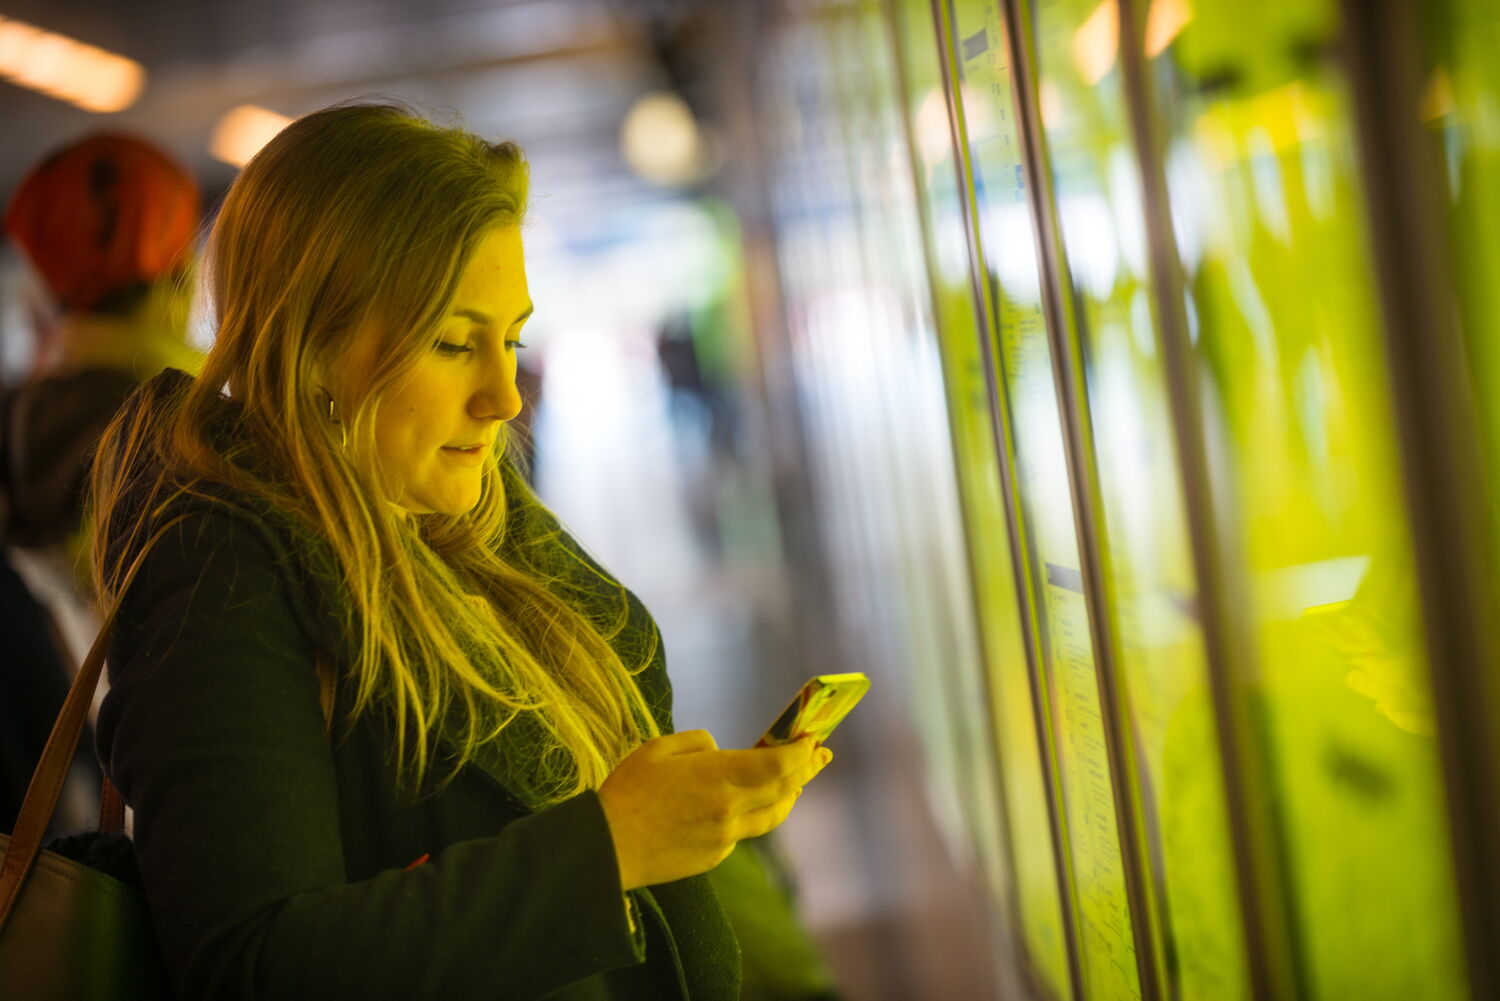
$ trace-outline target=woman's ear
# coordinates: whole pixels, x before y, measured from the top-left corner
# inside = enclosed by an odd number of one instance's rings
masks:
[[[338,336],[317,351],[310,351],[309,371],[316,386],[327,391],[341,408],[352,398],[360,398],[375,366],[375,355],[379,348],[378,338],[374,337],[368,326],[362,321],[353,337]]]
[[[327,392],[342,403],[346,387],[346,366],[337,359],[327,357],[325,352],[311,359],[308,370],[311,383],[319,393]]]
[[[314,362],[309,368],[310,384],[318,406],[326,409],[326,417],[335,424],[341,423],[341,414],[345,413],[344,402],[344,385],[334,367],[324,363]]]

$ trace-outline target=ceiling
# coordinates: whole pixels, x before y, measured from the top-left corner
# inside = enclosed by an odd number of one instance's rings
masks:
[[[137,103],[121,113],[96,115],[0,80],[0,198],[6,198],[26,169],[46,151],[93,128],[140,130],[193,166],[211,199],[223,191],[236,169],[209,156],[209,139],[220,117],[239,104],[256,104],[293,117],[349,97],[397,97],[443,120],[456,115],[475,132],[520,141],[533,164],[533,193],[556,225],[596,214],[600,206],[661,197],[627,170],[618,152],[618,127],[637,95],[681,83],[681,60],[671,58],[672,28],[699,5],[688,0],[527,0],[0,0],[0,13],[135,59],[146,67],[147,84]]]

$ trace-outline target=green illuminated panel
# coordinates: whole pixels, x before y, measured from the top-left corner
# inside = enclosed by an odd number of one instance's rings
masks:
[[[1102,507],[1110,623],[1115,635],[1134,758],[1167,983],[1173,996],[1203,1001],[1248,997],[1248,978],[1220,760],[1166,387],[1149,280],[1140,188],[1117,50],[1118,12],[1113,4],[1090,0],[1038,0],[1033,9],[1039,94],[1051,178],[1061,232],[1065,290],[1086,363],[1086,390]],[[986,175],[1005,187],[1018,155],[998,136],[987,143],[971,136]]]
[[[1176,5],[1189,16],[1145,33],[1169,131],[1168,183],[1188,288],[1188,312],[1209,391],[1210,443],[1227,536],[1223,542],[1254,651],[1257,740],[1275,790],[1271,802],[1284,859],[1288,923],[1309,998],[1450,998],[1465,997],[1450,857],[1406,513],[1401,502],[1392,421],[1352,147],[1350,105],[1333,55],[1334,3],[1264,0],[1252,6]]]

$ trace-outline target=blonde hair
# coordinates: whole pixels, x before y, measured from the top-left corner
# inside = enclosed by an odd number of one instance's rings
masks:
[[[659,641],[654,629],[631,632],[628,594],[578,552],[504,456],[506,435],[483,469],[480,501],[465,515],[403,515],[387,498],[373,447],[374,420],[383,398],[431,348],[468,260],[485,235],[523,219],[528,167],[515,143],[490,143],[460,129],[439,127],[391,105],[343,105],[298,119],[267,145],[235,180],[212,229],[207,257],[219,332],[202,372],[159,431],[120,419],[105,434],[95,471],[95,577],[105,608],[119,599],[118,570],[107,556],[175,498],[227,486],[285,513],[328,545],[341,580],[344,631],[354,656],[340,680],[352,694],[349,721],[376,707],[389,714],[402,784],[417,787],[436,773],[435,737],[440,728],[454,735],[457,751],[441,760],[443,783],[518,720],[526,724],[506,751],[523,750],[530,760],[510,763],[531,803],[541,806],[598,786],[625,754],[660,729],[634,677],[654,660]],[[380,338],[369,382],[341,401],[337,426],[315,373],[348,352],[356,336]],[[160,464],[160,476],[145,502],[124,504],[128,470],[150,452]],[[238,406],[234,433],[213,432],[223,421],[224,390]]]

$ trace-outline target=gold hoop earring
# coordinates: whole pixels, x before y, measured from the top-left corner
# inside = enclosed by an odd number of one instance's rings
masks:
[[[338,427],[340,434],[340,450],[344,452],[347,448],[348,435],[346,427],[337,415],[335,401],[331,393],[324,388],[320,387],[320,392],[327,400],[327,417],[330,424]]]

